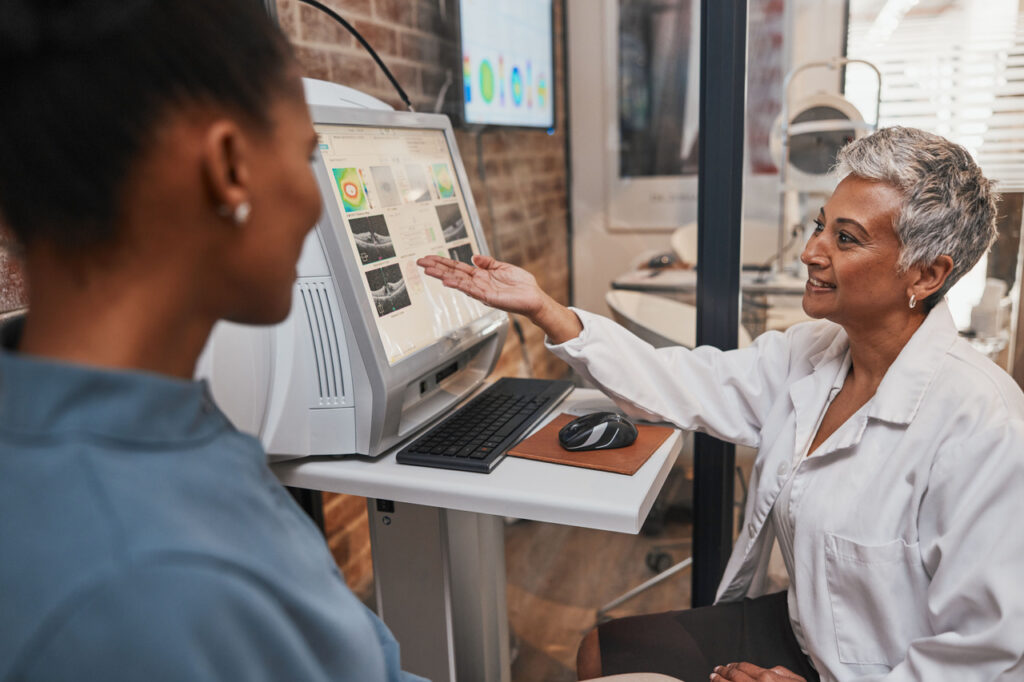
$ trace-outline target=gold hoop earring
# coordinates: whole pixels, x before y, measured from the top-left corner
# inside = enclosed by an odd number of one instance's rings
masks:
[[[917,301],[916,296],[915,294],[912,294],[909,300],[909,307],[910,309],[914,309],[916,305]]]

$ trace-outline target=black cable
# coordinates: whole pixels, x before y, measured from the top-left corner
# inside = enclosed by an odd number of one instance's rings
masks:
[[[323,12],[340,24],[350,32],[368,52],[385,74],[397,91],[400,98],[405,104],[410,112],[415,110],[409,98],[394,76],[371,46],[352,25],[333,10],[316,0],[298,0]]]
[[[491,193],[488,187],[483,155],[482,134],[485,129],[478,129],[473,132],[476,144],[478,175],[481,181],[485,197],[488,216],[491,229],[491,251],[494,259],[501,260],[500,251],[497,235]],[[517,317],[513,315],[510,317],[513,329],[520,343],[522,359],[530,379],[534,376],[532,365],[529,356],[524,332],[521,324]]]

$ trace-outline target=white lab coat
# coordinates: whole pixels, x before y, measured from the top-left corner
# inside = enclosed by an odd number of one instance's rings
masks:
[[[664,421],[760,449],[752,472],[745,520],[718,591],[718,601],[733,601],[765,593],[766,571],[774,536],[769,516],[784,481],[793,475],[790,511],[794,521],[795,574],[790,579],[808,652],[823,680],[956,681],[1024,680],[1024,559],[1024,493],[1024,395],[1007,374],[960,339],[944,301],[932,311],[892,365],[872,398],[808,457],[804,457],[832,388],[841,384],[847,370],[848,339],[841,327],[825,320],[800,324],[784,332],[763,333],[749,348],[725,352],[709,347],[655,349],[608,319],[576,310],[585,327],[579,337],[550,349],[599,386],[633,417]]]

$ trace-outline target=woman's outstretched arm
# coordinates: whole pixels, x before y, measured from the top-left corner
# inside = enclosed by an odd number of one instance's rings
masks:
[[[576,314],[558,302],[540,288],[532,275],[523,269],[484,255],[473,255],[473,265],[438,256],[433,255],[420,258],[417,262],[427,275],[440,279],[445,286],[456,289],[490,306],[512,313],[524,315],[544,332],[553,343],[559,344],[576,337],[583,330],[583,326]]]

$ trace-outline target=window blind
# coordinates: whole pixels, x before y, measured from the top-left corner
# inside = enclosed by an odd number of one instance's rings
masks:
[[[872,61],[883,73],[879,121],[881,126],[898,124],[926,129],[951,139],[967,147],[988,177],[997,181],[1002,192],[1024,191],[1024,31],[1019,25],[1017,0],[891,0],[880,8],[877,0],[850,0],[847,56]],[[851,66],[847,71],[845,94],[867,118],[873,117],[876,80],[866,67]]]

